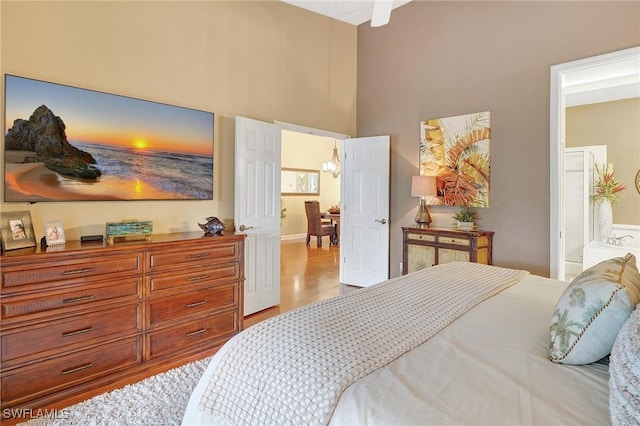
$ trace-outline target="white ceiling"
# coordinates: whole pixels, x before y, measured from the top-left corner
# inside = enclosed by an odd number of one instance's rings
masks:
[[[281,0],[286,3],[318,13],[356,26],[371,20],[375,0]],[[381,1],[393,1],[393,9],[402,6],[412,0],[378,0]]]

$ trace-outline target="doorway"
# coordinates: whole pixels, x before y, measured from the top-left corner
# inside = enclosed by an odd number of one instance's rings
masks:
[[[318,194],[295,194],[289,189],[281,194],[282,215],[281,222],[282,235],[281,244],[281,303],[277,310],[285,310],[331,296],[338,295],[340,290],[339,271],[340,246],[329,245],[328,237],[324,237],[322,248],[316,248],[316,238],[312,238],[308,247],[305,243],[307,224],[304,202],[310,200],[318,201],[322,212],[341,203],[340,189],[341,175],[337,173],[335,179],[332,174],[322,172],[322,163],[331,160],[334,146],[342,153],[342,141],[349,136],[286,123],[275,122],[282,127],[281,142],[282,146],[281,157],[283,168],[315,171],[319,177]]]
[[[595,204],[591,202],[593,184],[595,180],[595,163],[601,164],[606,163],[606,146],[593,146],[569,147],[565,149],[564,168],[565,232],[565,280],[570,281],[583,271],[584,248],[598,233]]]
[[[322,163],[330,160],[335,145],[341,154],[343,139],[309,132],[305,133],[283,129],[281,133],[281,142],[282,146],[281,165],[283,169],[305,171],[314,175],[314,179],[318,180],[318,188],[311,193],[305,190],[299,192],[295,189],[283,187],[281,192],[282,218],[282,240],[305,239],[307,225],[304,201],[318,201],[322,212],[334,206],[339,206],[341,198],[340,186],[341,178],[339,173],[335,178],[332,174],[322,172]],[[283,181],[283,185],[287,185],[287,181]]]
[[[299,167],[308,164],[321,176],[318,194],[310,199],[319,201],[321,210],[326,211],[332,207],[341,213],[338,221],[340,240],[340,282],[361,286],[367,286],[389,278],[389,191],[390,139],[388,135],[384,136],[353,138],[344,137],[339,139],[333,134],[319,137],[327,144],[321,152],[312,153],[312,148],[319,140],[315,131],[304,134],[296,133],[297,138],[307,138],[306,142],[294,143],[291,149],[297,156],[294,160],[300,163],[288,163],[287,133],[284,129],[282,135],[282,167]],[[301,211],[310,194],[305,194],[302,200],[294,194],[287,193],[288,198],[282,201],[285,222],[290,214],[287,205],[292,205],[292,210],[300,212],[296,216],[298,220],[297,236],[306,236],[306,213]],[[328,169],[334,173],[324,173],[323,161],[335,160],[335,149],[341,149],[337,174],[333,168]],[[291,235],[290,231],[283,226],[283,235]]]
[[[550,278],[566,280],[566,248],[567,224],[564,175],[566,139],[566,107],[575,102],[586,104],[640,96],[640,47],[633,48],[557,65],[551,67],[550,121]]]

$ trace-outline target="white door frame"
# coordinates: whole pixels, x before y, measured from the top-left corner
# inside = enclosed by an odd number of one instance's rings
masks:
[[[619,51],[556,65],[551,67],[550,84],[550,278],[563,280],[565,275],[564,264],[564,200],[563,193],[564,181],[563,176],[565,140],[565,79],[571,73],[625,61],[640,61],[640,46]]]
[[[274,124],[278,125],[282,130],[286,130],[294,132],[313,135],[322,137],[326,137],[341,140],[347,139],[351,137],[351,136],[344,134],[339,133],[326,130],[314,128],[306,126],[274,120]]]

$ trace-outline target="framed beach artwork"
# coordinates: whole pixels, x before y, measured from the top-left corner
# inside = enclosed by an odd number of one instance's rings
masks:
[[[0,236],[2,240],[2,245],[4,250],[11,250],[36,246],[36,239],[29,211],[14,211],[12,212],[4,212],[0,213]]]
[[[420,175],[436,176],[438,192],[438,197],[443,200],[445,205],[454,206],[489,207],[490,183],[490,138],[491,134],[490,111],[443,118],[425,120],[420,122],[420,140],[419,149]]]
[[[4,202],[155,200],[213,200],[213,187],[214,113],[166,104],[7,74],[5,78]]]

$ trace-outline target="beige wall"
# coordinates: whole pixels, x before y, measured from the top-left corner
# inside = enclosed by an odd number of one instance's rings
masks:
[[[30,210],[38,239],[43,235],[43,221],[50,219],[63,219],[67,239],[76,239],[85,234],[104,234],[105,222],[131,218],[154,221],[154,232],[198,231],[197,222],[212,214],[228,221],[233,215],[234,171],[234,116],[239,115],[266,121],[278,120],[348,134],[355,134],[356,65],[357,27],[279,2],[212,1],[208,2],[166,1],[114,2],[4,1],[0,2],[0,72],[215,112],[214,201],[116,202],[24,203],[1,203],[1,210]]]
[[[392,142],[391,211],[391,272],[395,277],[401,257],[401,226],[412,224],[417,205],[409,190],[411,176],[417,173],[419,120],[490,110],[492,114],[492,177],[491,208],[480,211],[480,225],[495,232],[494,263],[504,266],[521,267],[546,276],[549,271],[549,66],[633,46],[640,40],[640,2],[482,2],[414,1],[394,11],[390,24],[381,28],[355,27],[278,2],[149,2],[36,2],[4,0],[0,4],[0,71],[9,73],[216,112],[214,201],[208,202],[129,202],[1,204],[2,210],[30,210],[40,237],[44,219],[63,219],[68,238],[75,239],[84,234],[104,233],[104,222],[134,217],[153,220],[157,231],[198,230],[196,222],[212,214],[226,219],[233,216],[233,116],[242,115],[266,121],[280,120],[357,136],[390,134]],[[453,208],[431,207],[436,224],[449,225]]]
[[[293,132],[283,131],[282,140],[282,167],[321,170],[322,162],[328,161],[331,157],[334,145],[334,139]],[[286,217],[282,221],[282,236],[306,235],[307,227],[306,214],[303,201],[312,200],[318,200],[322,211],[340,202],[340,176],[336,178],[329,174],[320,172],[320,192],[319,196],[295,195],[285,195],[281,197],[282,207],[287,208]]]
[[[489,110],[492,115],[490,208],[479,211],[479,225],[495,232],[493,262],[500,266],[524,268],[541,275],[549,275],[549,184],[549,122],[550,66],[638,45],[640,41],[640,2],[568,2],[480,1],[460,2],[414,1],[393,11],[390,25],[378,29],[363,25],[358,26],[358,81],[357,122],[358,136],[390,134],[392,147],[391,212],[391,272],[397,276],[401,253],[401,226],[412,225],[418,203],[410,195],[411,176],[418,173],[419,120],[451,116]],[[454,208],[437,205],[431,208],[437,224],[449,226]]]
[[[634,182],[636,174],[640,169],[640,98],[628,99],[566,108],[566,147],[602,145],[607,145],[607,161],[613,163],[616,172],[616,176],[627,188],[621,201],[613,204],[614,223],[640,225],[640,194],[636,191]]]

